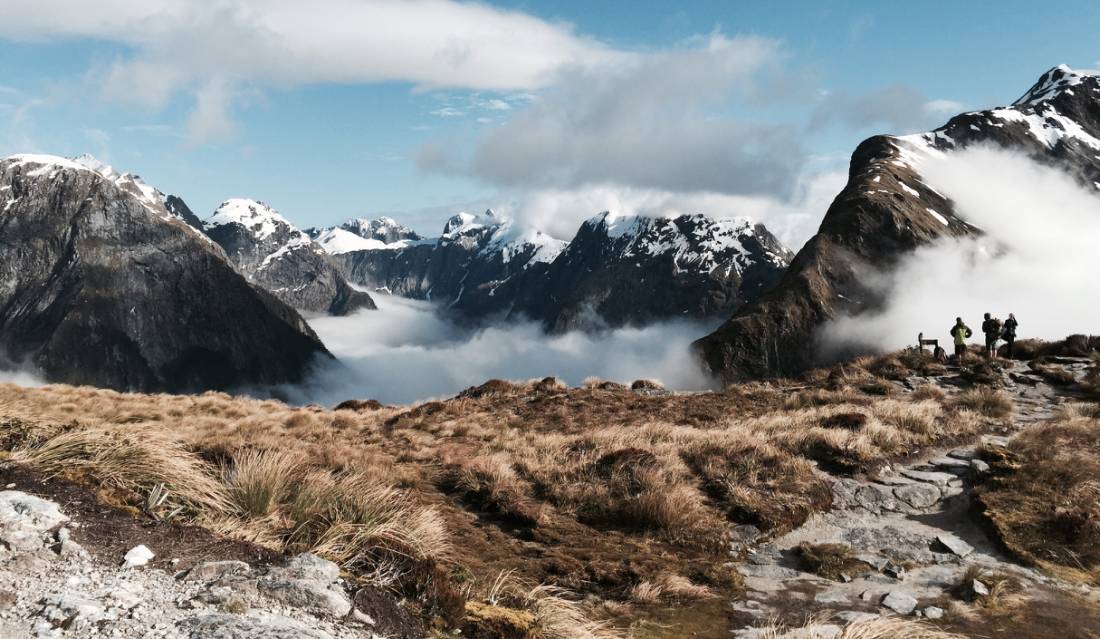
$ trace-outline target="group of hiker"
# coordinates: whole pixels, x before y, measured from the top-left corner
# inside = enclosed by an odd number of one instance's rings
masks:
[[[986,312],[984,318],[981,329],[985,337],[985,353],[988,358],[997,358],[997,346],[999,341],[1004,341],[1006,346],[1006,354],[1008,358],[1012,358],[1018,323],[1013,313],[1009,313],[1008,318],[1003,321]],[[954,341],[956,357],[963,355],[967,349],[967,339],[973,336],[973,331],[964,323],[961,317],[957,317],[954,326],[949,330]]]

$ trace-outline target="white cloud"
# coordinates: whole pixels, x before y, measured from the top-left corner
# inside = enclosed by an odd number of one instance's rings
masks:
[[[190,142],[199,143],[227,137],[233,133],[235,128],[230,111],[233,97],[230,85],[226,81],[212,80],[197,90],[195,109],[188,115],[187,126]]]
[[[448,106],[437,109],[431,111],[430,114],[435,116],[447,118],[454,117],[461,117],[465,115],[465,111]]]
[[[923,105],[924,110],[930,114],[945,115],[950,117],[960,113],[964,110],[964,105],[957,101],[946,99],[935,99],[927,102]]]
[[[288,87],[322,83],[408,82],[423,88],[452,87],[485,90],[531,90],[547,85],[562,68],[607,64],[630,56],[575,33],[570,25],[545,21],[521,12],[453,0],[318,0],[310,3],[291,0],[102,0],[92,3],[68,0],[6,0],[0,22],[0,38],[14,40],[95,39],[123,44],[129,50],[105,69],[93,69],[107,97],[157,107],[182,90],[195,91],[198,106],[190,128],[202,137],[227,132],[233,87],[241,85]]]
[[[437,143],[422,148],[419,163],[422,169],[471,175],[498,186],[565,189],[602,184],[670,190],[788,195],[806,159],[796,127],[742,118],[728,114],[731,101],[758,99],[770,81],[768,72],[782,55],[779,42],[759,37],[729,37],[716,33],[676,48],[642,55],[620,64],[569,70],[534,103],[482,138],[469,158]]]
[[[945,241],[920,249],[903,259],[895,270],[885,274],[877,284],[888,300],[884,310],[839,321],[824,329],[828,343],[865,345],[879,350],[895,349],[913,342],[918,332],[947,341],[949,327],[959,315],[977,332],[984,312],[1003,318],[1014,312],[1020,321],[1020,337],[1059,339],[1073,333],[1095,333],[1100,323],[1100,278],[1100,253],[1094,248],[1100,233],[1100,195],[1079,185],[1066,173],[999,150],[977,148],[949,155],[945,160],[927,162],[920,167],[926,183],[953,201],[961,217],[986,231],[984,237]]]
[[[37,373],[24,370],[0,370],[0,383],[10,383],[25,387],[34,387],[46,385],[47,382]]]
[[[584,220],[604,211],[659,217],[701,213],[715,218],[748,216],[762,223],[786,245],[796,251],[815,232],[823,213],[847,180],[847,172],[834,169],[807,174],[797,179],[789,198],[737,195],[702,191],[692,192],[600,185],[570,189],[533,189],[502,200],[506,203],[493,204],[493,208],[512,216],[528,227],[541,229],[552,236],[564,239],[570,239]]]
[[[862,94],[853,94],[841,92],[824,92],[810,120],[810,130],[818,130],[834,124],[841,124],[852,129],[863,130],[879,127],[886,127],[888,133],[899,134],[926,130],[943,124],[943,120],[964,110],[961,103],[946,99],[927,99],[922,93],[911,87],[903,85],[894,85],[875,89]]]
[[[349,317],[323,317],[312,320],[311,325],[340,362],[322,369],[308,384],[288,390],[293,401],[332,404],[349,398],[374,398],[387,403],[403,403],[451,395],[491,378],[522,380],[556,375],[575,386],[591,375],[626,382],[642,377],[661,379],[673,389],[705,389],[712,383],[699,367],[689,347],[692,340],[714,327],[685,323],[662,324],[640,329],[622,329],[599,335],[576,333],[548,336],[534,323],[507,324],[473,331],[460,328],[437,315],[430,304],[378,295],[379,310],[360,312]]]

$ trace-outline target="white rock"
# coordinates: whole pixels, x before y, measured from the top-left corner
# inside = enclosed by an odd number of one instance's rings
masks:
[[[947,534],[942,534],[937,537],[937,541],[949,550],[950,552],[959,557],[965,557],[974,551],[973,546],[953,535]]]
[[[887,594],[882,600],[881,605],[901,615],[909,615],[915,610],[918,604],[917,599],[907,592],[894,590]]]
[[[130,549],[124,557],[124,567],[134,567],[146,565],[155,555],[149,548],[144,545],[139,545]]]
[[[57,504],[23,492],[7,490],[0,492],[0,542],[16,551],[32,551],[41,547],[44,541],[43,537],[46,532],[68,521],[68,517],[61,513]]]
[[[931,620],[936,620],[940,619],[944,616],[945,612],[943,609],[935,606],[928,606],[922,610],[923,616]]]

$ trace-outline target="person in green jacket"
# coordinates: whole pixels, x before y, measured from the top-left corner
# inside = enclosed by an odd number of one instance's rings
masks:
[[[950,334],[954,340],[955,350],[955,355],[958,356],[965,354],[967,347],[966,340],[972,336],[973,332],[963,321],[961,317],[957,317],[955,325],[950,330]]]

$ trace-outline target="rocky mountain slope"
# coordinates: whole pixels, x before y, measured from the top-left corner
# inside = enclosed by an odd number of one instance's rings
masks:
[[[53,156],[19,155],[0,160],[0,358],[9,366],[30,365],[42,371],[49,380],[132,390],[186,391],[301,380],[314,357],[329,354],[296,311],[251,285],[233,270],[220,248],[168,211],[162,194],[131,175],[121,175],[89,158],[70,160]]]
[[[795,374],[827,359],[817,339],[817,330],[829,320],[876,309],[882,301],[867,285],[867,275],[889,269],[904,253],[946,237],[965,236],[980,232],[955,215],[951,203],[924,183],[916,165],[920,157],[987,142],[1020,151],[1042,162],[1057,164],[1088,185],[1100,182],[1100,78],[1059,66],[1045,73],[1033,87],[1011,106],[961,114],[933,132],[902,137],[876,136],[865,141],[853,152],[848,183],[829,208],[817,234],[799,251],[781,282],[769,293],[741,309],[722,327],[696,344],[708,368],[727,380]]]
[[[449,219],[436,242],[419,241],[408,246],[344,252],[336,256],[351,282],[403,296],[440,301],[457,314],[471,318],[501,317],[534,319],[553,331],[634,325],[672,318],[699,318],[727,314],[747,300],[754,299],[779,279],[791,255],[767,230],[744,219],[714,220],[698,214],[672,218],[602,215],[587,220],[569,243],[520,227],[488,210],[482,215],[459,214]]]
[[[203,221],[203,229],[210,238],[223,248],[230,259],[248,280],[264,288],[289,305],[302,310],[335,315],[345,315],[356,310],[377,308],[368,293],[354,289],[329,260],[327,253],[304,232],[295,227],[276,211],[262,202],[245,199],[231,199],[222,203],[212,216]]]
[[[762,226],[744,218],[714,219],[701,215],[681,215],[673,219],[605,214],[587,220],[561,254],[544,268],[531,274],[518,293],[513,313],[538,318],[554,331],[649,323],[676,317],[703,318],[727,314],[775,285],[788,263],[792,254]]]

